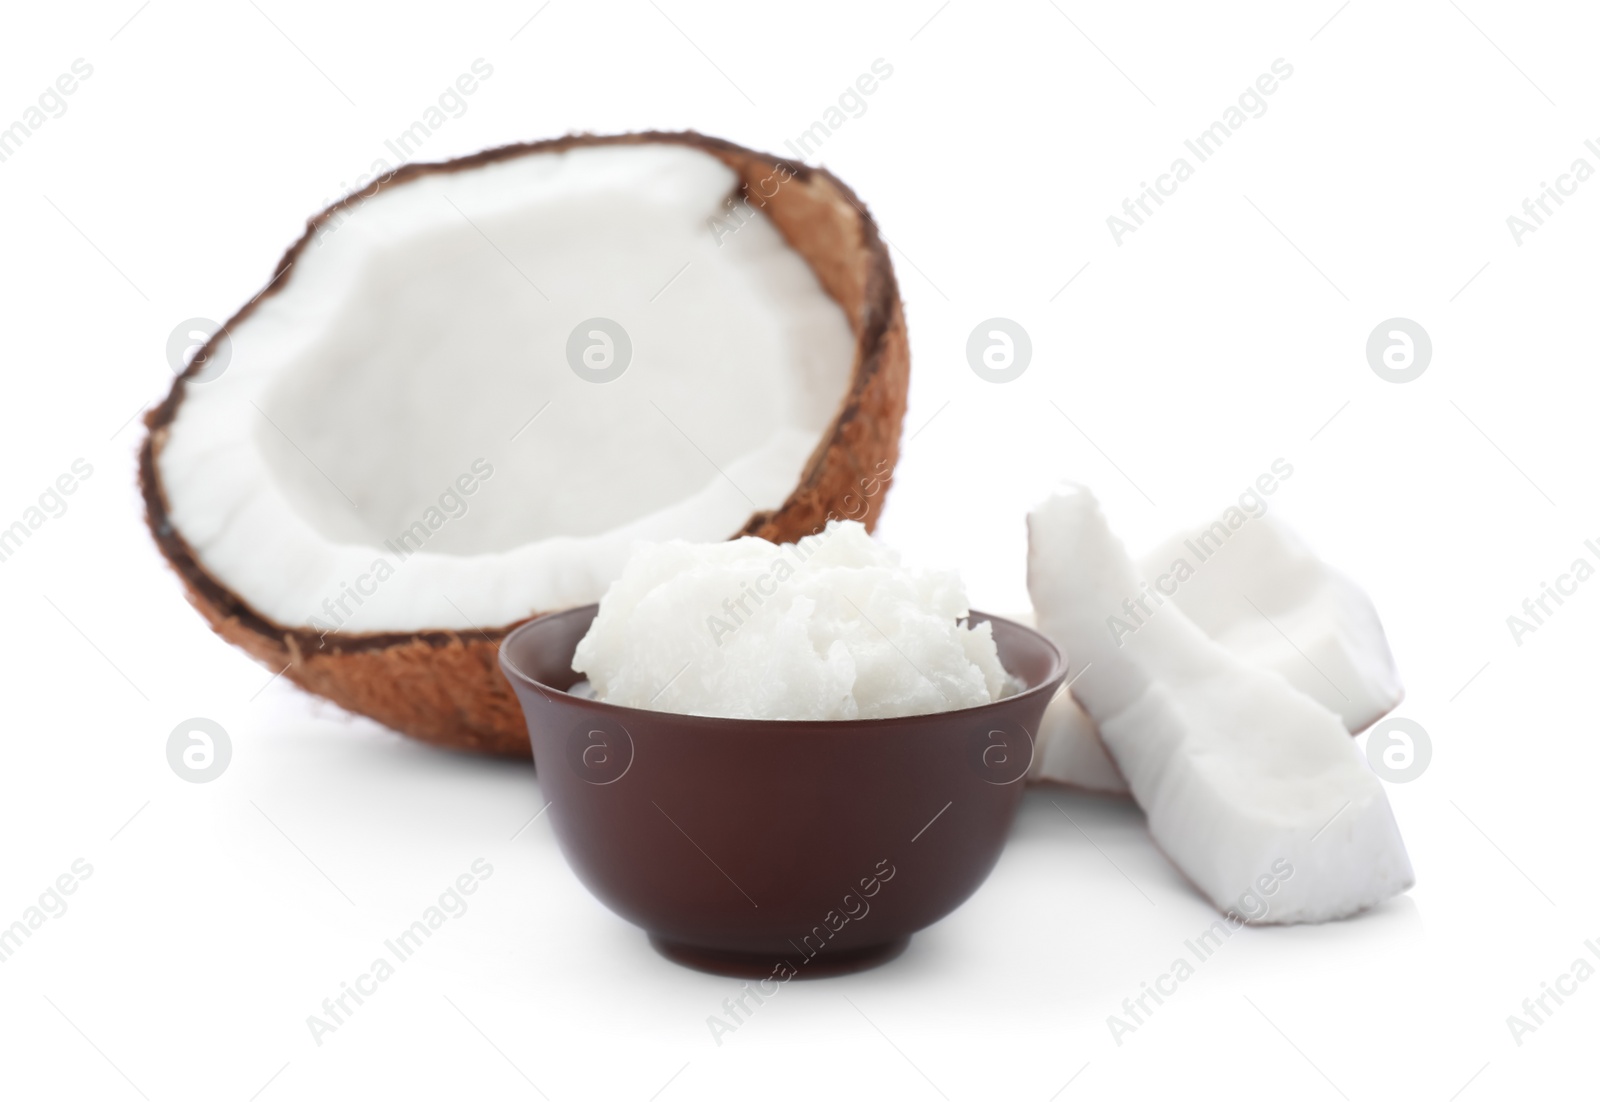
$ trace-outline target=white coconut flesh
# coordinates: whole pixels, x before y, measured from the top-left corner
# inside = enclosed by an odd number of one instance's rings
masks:
[[[1294,687],[1338,714],[1351,733],[1362,731],[1399,704],[1405,692],[1372,598],[1349,578],[1317,557],[1289,526],[1271,516],[1254,519],[1236,531],[1166,598],[1208,636],[1253,665],[1278,672]],[[1127,785],[1105,749],[1092,720],[1068,692],[1054,698],[1041,724],[1040,747],[1031,776],[1099,791],[1127,793]],[[1171,574],[1176,561],[1197,562],[1191,531],[1175,534],[1139,560],[1139,575],[1147,584]]]
[[[351,632],[403,632],[505,625],[532,612],[598,600],[637,540],[728,538],[756,511],[782,506],[841,402],[850,381],[856,342],[842,310],[768,219],[757,213],[731,234],[710,229],[739,180],[719,159],[679,144],[587,146],[415,177],[336,213],[276,288],[231,329],[232,360],[216,380],[190,384],[158,459],[170,519],[210,574],[275,624]],[[602,383],[606,340],[586,326],[580,344],[597,350],[575,370],[566,351],[575,327],[597,316],[620,324],[633,348],[622,375]],[[361,599],[329,604],[352,589]]]
[[[1092,719],[1069,691],[1060,691],[1051,699],[1041,720],[1029,773],[1030,779],[1050,781],[1092,791],[1121,795],[1129,794],[1128,785],[1108,752]],[[1075,668],[1078,660],[1073,652],[1066,652]],[[1053,640],[1060,646],[1065,646],[1061,640]]]
[[[1294,688],[1279,674],[1255,666],[1207,636],[1177,608],[1166,608],[1120,640],[1107,626],[1125,598],[1140,591],[1135,568],[1087,489],[1071,486],[1061,489],[1030,513],[1029,587],[1040,629],[1064,644],[1083,673],[1072,686],[1148,819],[1151,835],[1164,852],[1217,907],[1266,923],[1315,922],[1351,915],[1407,889],[1415,880],[1385,792],[1336,714]]]

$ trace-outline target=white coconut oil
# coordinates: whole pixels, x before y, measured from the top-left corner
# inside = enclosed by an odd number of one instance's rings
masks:
[[[874,542],[858,521],[833,521],[819,534],[783,546],[752,537],[705,545],[678,541],[640,545],[600,603],[598,615],[576,650],[572,668],[587,675],[595,697],[608,703],[695,715],[777,720],[850,720],[935,713],[987,704],[1010,692],[1011,681],[1000,663],[990,625],[963,623],[969,611],[964,586],[954,571],[921,571],[905,567],[895,552]]]

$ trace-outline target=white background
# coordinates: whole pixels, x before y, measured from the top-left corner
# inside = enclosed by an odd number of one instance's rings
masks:
[[[1505,1021],[1600,938],[1594,870],[1594,662],[1600,583],[1589,583],[1518,647],[1504,621],[1600,535],[1592,491],[1598,182],[1589,182],[1519,246],[1505,220],[1600,136],[1596,22],[1575,6],[1450,3],[1095,7],[1075,1],[695,6],[684,0],[429,5],[126,1],[8,7],[0,23],[0,125],[17,117],[78,57],[95,67],[68,106],[0,168],[0,296],[5,368],[0,520],[9,523],[80,456],[95,474],[0,572],[6,722],[0,784],[0,923],[9,923],[79,857],[94,873],[0,971],[0,1094],[15,1098],[813,1098],[1090,1099],[1185,1095],[1448,1099],[1591,1095],[1600,982],[1589,982],[1518,1047]],[[895,73],[817,155],[864,196],[893,245],[914,347],[909,438],[879,534],[917,558],[961,566],[978,608],[1025,608],[1023,512],[1058,477],[1090,482],[1134,549],[1224,505],[1280,455],[1296,468],[1272,506],[1374,594],[1435,757],[1423,777],[1390,792],[1420,880],[1410,895],[1343,924],[1244,931],[1119,1047],[1105,1019],[1165,969],[1213,914],[1150,844],[1133,805],[1054,790],[1032,790],[999,868],[976,896],[888,967],[851,978],[792,985],[717,1046],[705,1022],[737,984],[670,965],[575,882],[542,818],[515,834],[544,803],[531,768],[433,752],[309,698],[220,642],[188,607],[142,527],[133,474],[139,413],[170,385],[164,342],[181,319],[227,316],[265,281],[282,249],[477,57],[495,74],[422,151],[429,160],[568,131],[690,127],[775,151],[806,128],[878,57]],[[304,1020],[480,856],[495,870],[462,914],[319,1048]],[[1280,57],[1295,73],[1144,227],[1115,244],[1105,220]],[[215,783],[186,784],[166,765],[166,735],[189,716],[210,716],[232,733],[234,762]],[[1029,329],[1035,361],[1016,383],[980,381],[963,356],[970,329],[997,314]],[[1435,359],[1418,381],[1395,386],[1367,366],[1367,334],[1394,315],[1427,327]]]

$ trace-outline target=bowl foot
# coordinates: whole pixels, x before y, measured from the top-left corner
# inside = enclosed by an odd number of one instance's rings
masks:
[[[657,951],[675,963],[704,972],[746,979],[783,978],[776,974],[782,963],[787,962],[793,969],[793,979],[821,978],[868,970],[897,958],[909,946],[910,936],[880,944],[845,950],[825,950],[809,959],[798,953],[785,954],[727,951],[686,944],[651,934],[650,942]]]

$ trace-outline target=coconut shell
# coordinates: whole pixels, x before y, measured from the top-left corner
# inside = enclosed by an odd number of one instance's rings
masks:
[[[268,286],[218,330],[224,334],[293,278],[296,260],[324,223],[362,199],[427,174],[458,172],[506,159],[591,145],[670,143],[689,146],[716,157],[740,175],[743,197],[766,214],[843,309],[856,340],[851,384],[792,492],[778,509],[758,512],[736,533],[787,543],[820,530],[830,518],[850,518],[874,527],[897,460],[909,379],[909,350],[902,306],[888,250],[860,199],[831,173],[692,132],[647,132],[610,136],[574,135],[546,141],[505,146],[447,162],[404,165],[318,214],[279,263]],[[213,577],[171,521],[157,461],[188,384],[212,350],[209,342],[175,381],[167,398],[148,413],[138,466],[148,525],[160,550],[181,578],[189,599],[220,636],[308,691],[419,740],[446,747],[520,757],[532,752],[520,707],[497,664],[497,647],[506,634],[523,621],[553,609],[534,610],[510,623],[468,632],[448,630],[407,633],[328,633],[274,623]]]

